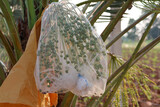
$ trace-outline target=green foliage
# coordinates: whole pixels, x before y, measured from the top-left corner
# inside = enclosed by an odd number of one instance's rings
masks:
[[[149,76],[144,73],[143,72],[137,65],[135,65],[133,66],[129,69],[122,82],[122,83],[119,88],[115,94],[115,95],[112,101],[115,107],[119,107],[120,105],[120,103],[122,103],[124,107],[128,107],[129,106],[129,102],[131,102],[133,107],[135,106],[139,106],[138,101],[140,97],[138,90],[139,87],[144,95],[145,94],[150,101],[151,97],[150,89],[147,84],[149,83],[153,83],[153,86],[154,84],[156,88],[156,86],[154,82],[147,77]],[[117,58],[117,57],[112,55],[111,58],[110,62],[109,63],[109,70],[114,72],[115,70],[116,69],[117,69],[124,64],[125,61],[121,58]],[[120,100],[122,97],[122,101]]]
[[[34,5],[34,0],[27,0],[25,1],[27,9],[28,13],[27,11],[28,21],[29,29],[33,29],[32,28],[34,25],[37,19],[36,16]]]
[[[8,1],[4,0],[1,0],[0,3],[0,7],[3,13],[5,20],[7,24],[7,26],[9,30],[10,36],[12,40],[12,42],[14,46],[15,50],[14,49],[16,56],[16,60],[18,60],[22,54],[22,50],[20,41],[19,36],[15,22],[15,20],[13,16],[13,13],[12,12],[9,4]]]
[[[1,39],[4,46],[5,47],[9,57],[10,57],[10,59],[12,63],[13,66],[16,62],[16,58],[12,49],[11,45],[10,45],[8,40],[6,36],[4,35],[3,34],[0,30],[0,39]]]
[[[151,27],[151,26],[156,18],[157,14],[155,12],[154,16],[150,22],[150,23],[147,28],[145,32],[143,34],[140,41],[139,40],[138,44],[135,49],[132,55],[129,60],[116,70],[110,77],[108,81],[109,81],[109,84],[113,78],[117,78],[113,80],[114,82],[117,81],[117,83],[112,84],[112,85],[116,84],[115,85],[106,101],[105,105],[103,106],[107,106],[111,101],[114,96],[114,95],[116,92],[122,81],[130,67],[134,64],[133,63],[138,60],[137,57],[137,55],[140,56],[139,53],[142,51],[139,51],[140,48],[148,32]],[[142,53],[145,53],[145,50],[141,49],[143,50]],[[114,76],[119,75],[116,77]],[[122,72],[121,73],[121,74],[118,73]],[[160,39],[159,37],[158,39]],[[151,48],[151,45],[150,46]]]
[[[148,82],[152,82],[147,75],[142,72],[138,66],[134,65],[138,60],[160,42],[160,36],[152,37],[155,38],[152,42],[142,49],[140,51],[140,48],[150,29],[156,17],[159,12],[159,7],[160,1],[152,0],[139,0],[144,4],[145,10],[149,11],[145,16],[135,21],[127,28],[123,31],[112,41],[108,43],[107,48],[108,48],[127,32],[129,29],[134,28],[135,25],[148,16],[153,13],[155,13],[153,18],[143,34],[141,39],[138,44],[134,52],[129,60],[125,62],[121,59],[114,56],[115,55],[109,54],[111,58],[109,66],[110,72],[110,76],[107,82],[106,90],[102,96],[98,98],[96,97],[90,99],[84,99],[85,102],[89,101],[87,107],[98,107],[99,105],[105,107],[109,106],[111,101],[114,106],[119,107],[121,102],[123,102],[123,106],[129,106],[129,101],[131,101],[133,106],[138,106],[138,101],[140,94],[137,89],[136,84],[137,83],[142,92],[146,95],[148,99],[151,99],[151,95],[150,90],[147,84]],[[26,20],[26,13],[28,17],[27,19],[28,21],[27,26],[31,29],[36,21],[40,16],[43,9],[48,4],[48,0],[21,0],[20,3],[16,1],[11,0],[7,1],[8,0],[0,0],[0,8],[2,12],[0,12],[0,16],[1,16],[0,20],[3,24],[0,25],[4,33],[1,33],[1,42],[7,50],[10,59],[12,62],[12,56],[16,56],[16,63],[22,54],[22,51],[19,34],[16,23],[17,21],[17,17],[15,22],[15,14],[19,14],[21,17],[21,12],[23,15],[21,19]],[[83,11],[84,13],[93,2],[96,4],[88,16],[93,26],[94,22],[98,22],[98,19],[103,18],[103,13],[108,12],[117,13],[114,18],[110,22],[101,35],[104,41],[106,40],[114,28],[118,21],[120,21],[123,16],[125,12],[132,4],[133,0],[122,0],[124,4],[122,5],[116,4],[112,5],[114,0],[109,0],[105,1],[101,0],[88,0],[78,4],[78,6],[85,4],[87,4]],[[67,106],[75,106],[76,104],[77,96],[69,92],[65,96],[65,97],[61,105],[66,107]],[[0,85],[3,81],[6,77],[4,67],[1,66],[0,64]],[[21,6],[20,13],[12,13],[11,7],[16,5]],[[115,7],[117,6],[119,10],[113,11],[106,11],[108,7]],[[5,26],[4,22],[2,16],[7,24]],[[158,89],[156,85],[154,85],[154,89]],[[130,37],[132,40],[135,35]],[[135,33],[136,29],[131,33]],[[153,27],[154,30],[158,28]],[[1,52],[1,48],[0,53],[3,59]],[[101,102],[105,100],[105,103]],[[10,41],[8,44],[7,40]],[[157,60],[156,58],[152,60]],[[51,0],[56,1],[58,0]],[[9,39],[6,38],[9,37]],[[8,35],[10,36],[5,36]],[[11,56],[10,54],[11,51]]]
[[[2,84],[6,77],[6,68],[2,61],[0,59],[0,87],[1,85]]]
[[[0,16],[0,21],[1,25],[0,23],[0,28],[3,32],[5,35],[9,34],[8,29],[7,31],[7,26],[5,26],[5,22],[3,14],[0,12],[1,13]]]
[[[6,50],[3,45],[0,44],[0,59],[5,65],[9,62],[9,58],[7,54]]]

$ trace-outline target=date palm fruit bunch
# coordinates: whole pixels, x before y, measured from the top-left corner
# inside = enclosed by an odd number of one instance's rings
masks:
[[[65,1],[57,3],[53,2],[45,11],[42,18],[41,29],[41,33],[37,53],[37,58],[35,72],[35,78],[38,89],[43,93],[55,93],[53,92],[64,93],[70,91],[75,94],[79,96],[100,96],[104,92],[108,75],[107,70],[107,57],[105,48],[101,39],[96,33],[92,27],[89,22],[79,9],[74,5]]]

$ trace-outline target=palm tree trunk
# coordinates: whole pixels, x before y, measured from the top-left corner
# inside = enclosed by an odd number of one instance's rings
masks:
[[[122,40],[120,39],[114,43],[111,47],[110,49],[111,53],[115,54],[117,56],[122,56]],[[110,40],[113,40],[116,36],[117,35],[121,32],[121,21],[119,21],[112,32],[110,36]]]

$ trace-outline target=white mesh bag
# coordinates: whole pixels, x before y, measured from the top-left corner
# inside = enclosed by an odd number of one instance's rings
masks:
[[[106,51],[104,47],[103,43],[100,37],[99,37],[91,26],[89,22],[85,17],[81,11],[74,5],[68,2],[62,1],[62,2],[50,4],[48,8],[45,11],[42,18],[41,28],[41,32],[38,47],[37,54],[37,58],[35,70],[35,77],[37,88],[43,93],[64,93],[70,91],[75,94],[79,96],[100,96],[104,92],[108,75],[107,70],[107,60]]]

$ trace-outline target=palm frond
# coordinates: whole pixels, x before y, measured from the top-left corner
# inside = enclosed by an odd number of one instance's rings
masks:
[[[123,71],[120,75],[120,76],[116,78],[119,78],[116,84],[112,90],[112,91],[109,96],[107,100],[106,101],[105,105],[109,104],[117,90],[123,80],[124,77],[127,72],[132,64],[132,63],[134,60],[136,56],[136,55],[140,48],[142,44],[145,39],[145,38],[147,35],[149,31],[149,30],[151,27],[157,16],[156,12],[153,17],[148,26],[143,34],[143,35],[140,40],[131,57],[129,60],[129,61],[126,65]]]
[[[28,26],[29,24],[29,29],[33,29],[32,28],[34,25],[37,19],[36,17],[34,5],[34,0],[26,0],[25,3],[26,3],[27,11],[28,11],[27,13],[28,19],[28,24],[29,22]]]
[[[11,46],[6,36],[5,37],[1,31],[0,32],[0,39],[1,39],[4,46],[5,47],[8,54],[12,63],[12,65],[15,65],[17,61]]]
[[[143,72],[137,65],[133,65],[129,70],[125,76],[122,83],[119,88],[117,92],[116,92],[114,97],[112,101],[112,105],[115,105],[113,106],[118,107],[119,104],[120,106],[120,98],[122,101],[123,106],[125,106],[125,107],[129,106],[129,101],[131,101],[132,105],[135,106],[139,106],[138,101],[140,97],[138,90],[138,86],[144,94],[150,99],[151,97],[150,89],[148,85],[146,84],[151,83],[155,84],[151,81],[145,73],[143,73]],[[108,67],[110,71],[114,71],[113,72],[125,63],[125,61],[121,58],[119,58],[111,54],[110,53],[110,58],[111,56],[109,63],[109,67]],[[120,97],[121,95],[122,99]],[[143,87],[142,85],[143,83]],[[120,92],[122,93],[119,93]],[[128,100],[129,99],[131,100]]]
[[[132,4],[133,0],[127,0],[123,5],[122,7],[118,12],[113,20],[111,21],[110,22],[105,29],[101,34],[101,36],[104,42],[108,37],[110,33],[111,33],[115,26],[118,22],[119,20],[120,22],[120,20],[127,9],[127,8]]]
[[[16,55],[16,59],[19,59],[22,54],[22,49],[20,41],[19,36],[15,22],[15,19],[13,18],[13,14],[10,8],[10,6],[8,2],[9,1],[4,0],[0,0],[0,7],[2,11],[8,27],[10,34],[10,36],[12,40],[14,47]]]
[[[160,1],[158,0],[139,0],[142,4],[143,5],[139,5],[135,3],[135,7],[136,6],[146,11],[148,11],[152,10],[156,8],[160,8]]]
[[[76,5],[79,6],[80,6],[88,3],[101,1],[106,1],[104,0],[87,0],[82,2],[81,2]],[[107,1],[108,1],[109,0],[107,0]]]

